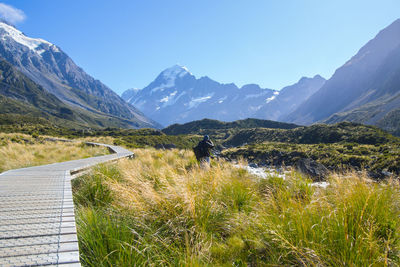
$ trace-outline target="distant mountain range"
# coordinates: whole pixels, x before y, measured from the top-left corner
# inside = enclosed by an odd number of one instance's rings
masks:
[[[223,84],[206,77],[196,78],[186,67],[175,65],[161,72],[154,81],[142,90],[134,89],[126,90],[121,97],[136,107],[151,118],[166,126],[176,123],[182,123],[207,118],[225,121],[231,121],[253,117],[258,118],[277,120],[291,112],[301,103],[324,84],[325,79],[318,75],[313,78],[302,78],[299,82],[280,91],[262,88],[256,84],[245,85],[240,88],[233,83]],[[268,106],[275,107],[269,110]]]
[[[176,123],[183,123],[204,118],[231,121],[250,117],[271,120],[307,125],[319,122],[330,123],[348,121],[378,126],[400,136],[400,18],[380,32],[377,36],[360,49],[358,53],[337,70],[328,81],[318,75],[312,78],[301,78],[298,83],[279,90],[263,89],[256,84],[246,85],[239,89],[235,84],[222,84],[205,77],[198,79],[189,72],[185,67],[175,66],[165,70],[151,83],[143,89],[128,90],[121,96],[127,101],[135,105],[147,115],[166,126]]]
[[[279,121],[304,125],[322,122],[327,123],[346,121],[375,125],[400,136],[400,19],[383,30],[373,39],[360,49],[358,53],[337,70],[329,80],[317,75],[312,78],[303,77],[296,83],[279,90],[263,88],[256,84],[250,84],[239,87],[232,83],[223,84],[206,77],[197,78],[186,67],[175,65],[161,72],[156,79],[143,89],[130,89],[123,93],[121,98],[109,88],[83,71],[58,47],[48,41],[28,37],[14,27],[0,21],[0,115],[10,114],[16,114],[30,118],[39,117],[62,126],[75,127],[111,127],[134,128],[148,127],[159,128],[173,124],[189,122],[206,118],[224,121],[232,121],[249,118]]]
[[[109,126],[133,128],[144,127],[159,127],[158,124],[144,116],[139,110],[122,100],[119,96],[106,86],[86,73],[79,67],[58,47],[44,40],[27,37],[16,28],[4,22],[0,22],[0,57],[15,67],[12,71],[15,75],[32,84],[36,88],[40,88],[46,92],[39,97],[52,105],[61,107],[75,111],[76,117],[70,118],[82,126],[93,127],[105,127]],[[2,96],[18,101],[29,103],[40,110],[47,113],[43,106],[36,106],[30,97],[35,97],[31,94],[16,96],[10,93],[10,89],[6,95],[1,89]],[[13,69],[6,64],[2,61],[2,67]],[[12,88],[18,87],[19,93],[22,92],[16,84]],[[17,72],[24,74],[23,76]]]

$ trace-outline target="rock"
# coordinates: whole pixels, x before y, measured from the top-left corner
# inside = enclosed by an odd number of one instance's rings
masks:
[[[309,176],[310,176],[313,181],[320,181],[324,180],[327,175],[329,171],[328,170],[324,165],[317,162],[311,159],[307,158],[302,158],[296,162],[295,167],[298,171]]]
[[[258,168],[258,165],[255,163],[250,163],[248,166],[252,168]]]
[[[381,172],[383,176],[388,177],[392,176],[394,174],[386,170],[382,170]]]
[[[172,149],[177,148],[176,145],[171,143],[172,144],[164,144],[165,149]]]
[[[375,180],[379,180],[382,179],[382,174],[380,173],[378,173],[374,171],[368,171],[367,173],[369,177]]]

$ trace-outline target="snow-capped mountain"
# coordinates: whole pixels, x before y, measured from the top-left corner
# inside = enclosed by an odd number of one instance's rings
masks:
[[[221,84],[207,77],[196,78],[186,67],[175,65],[161,72],[155,80],[143,89],[138,91],[128,90],[122,96],[125,100],[134,105],[144,113],[151,118],[166,126],[175,123],[181,123],[204,118],[210,118],[228,121],[245,118],[249,117],[255,110],[259,109],[265,99],[272,97],[275,91],[268,89],[263,89],[256,85],[247,85],[239,88],[234,84]]]
[[[296,83],[292,85],[285,87],[278,92],[280,93],[268,100],[266,104],[256,112],[255,117],[278,121],[286,121],[286,116],[292,112],[301,104],[322,87],[326,81],[324,78],[319,75],[317,75],[312,78],[303,77]]]
[[[53,44],[42,39],[28,37],[14,27],[4,22],[0,22],[0,56],[2,57],[35,82],[40,85],[46,90],[57,97],[65,103],[74,107],[83,109],[97,116],[104,114],[111,117],[110,119],[120,120],[132,127],[151,127],[157,124],[147,118],[138,110],[124,101],[114,92],[106,86],[86,73],[71,60],[60,48]]]
[[[221,84],[207,77],[196,78],[186,67],[175,65],[161,72],[155,80],[142,90],[128,90],[124,92],[122,96],[125,100],[134,105],[148,116],[166,126],[175,123],[183,123],[204,118],[208,118],[226,121],[230,121],[254,117],[264,119],[269,117],[262,113],[259,113],[265,106],[279,98],[280,91],[269,89],[264,89],[256,84],[249,84],[239,88],[234,83],[226,84]],[[296,101],[304,99],[304,96],[290,101]],[[308,87],[304,85],[306,92],[311,91]]]

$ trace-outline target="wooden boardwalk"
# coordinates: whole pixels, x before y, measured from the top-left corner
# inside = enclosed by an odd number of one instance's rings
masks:
[[[57,266],[80,266],[79,257],[79,252],[74,213],[71,185],[72,174],[76,174],[97,164],[133,156],[133,153],[120,147],[94,143],[88,143],[94,145],[100,145],[108,147],[114,154],[40,166],[6,171],[0,175],[0,266],[40,266],[44,265]]]

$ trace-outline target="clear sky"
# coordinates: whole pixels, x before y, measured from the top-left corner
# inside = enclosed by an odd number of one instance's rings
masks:
[[[240,86],[249,83],[256,83],[265,88],[280,89],[297,81],[303,76],[313,76],[319,74],[328,79],[337,68],[343,64],[382,29],[400,17],[400,0],[338,0],[332,1],[310,0],[49,0],[5,0],[0,2],[17,8],[25,13],[25,18],[15,18],[17,27],[30,37],[41,37],[59,46],[80,66],[88,73],[101,81],[118,93],[133,87],[142,88],[149,84],[162,70],[177,63],[186,66],[196,77],[207,76],[217,81],[227,83],[233,82]]]

